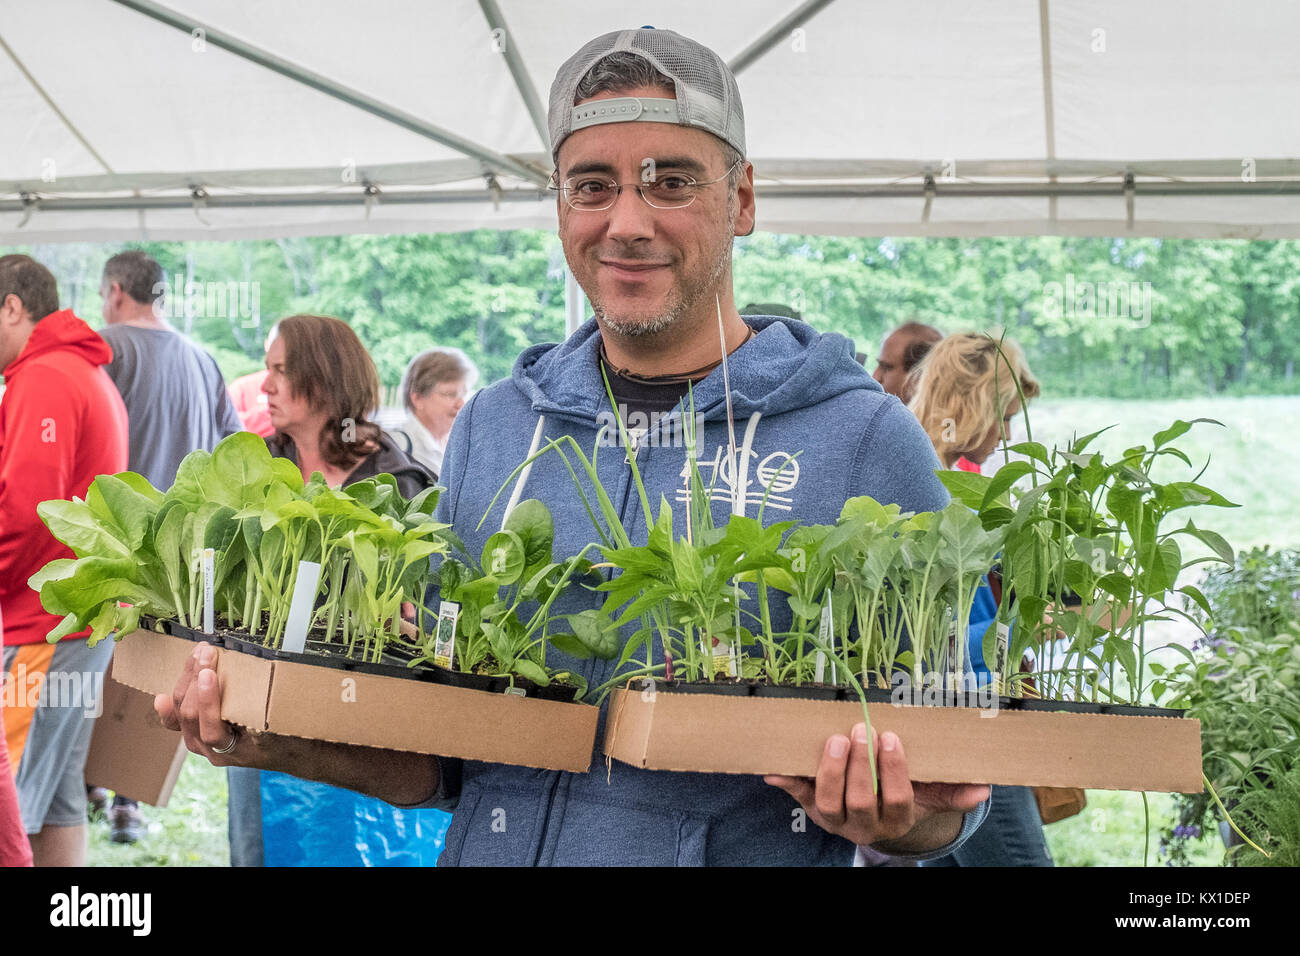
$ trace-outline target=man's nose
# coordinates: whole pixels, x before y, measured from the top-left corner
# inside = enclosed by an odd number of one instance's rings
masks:
[[[615,200],[613,206],[604,213],[609,219],[607,233],[610,238],[625,241],[637,239],[654,238],[654,218],[655,210],[641,198],[635,186],[629,185],[623,187]]]

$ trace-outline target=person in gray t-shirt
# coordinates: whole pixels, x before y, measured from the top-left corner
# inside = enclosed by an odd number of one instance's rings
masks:
[[[145,476],[156,488],[166,491],[172,484],[181,461],[189,452],[201,448],[210,451],[222,438],[243,428],[231,402],[221,373],[213,357],[167,323],[156,306],[162,301],[163,271],[157,262],[141,252],[125,252],[111,258],[106,265],[101,286],[105,327],[100,333],[114,353],[106,369],[122,396],[129,418],[129,469]]]

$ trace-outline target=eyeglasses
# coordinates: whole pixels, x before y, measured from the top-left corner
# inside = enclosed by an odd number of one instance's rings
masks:
[[[669,174],[646,182],[619,184],[609,177],[584,174],[567,178],[557,186],[549,187],[559,190],[571,207],[580,211],[603,211],[612,207],[625,187],[635,188],[643,200],[653,208],[664,209],[683,208],[693,203],[702,188],[725,180],[744,160],[735,162],[721,177],[703,183],[687,175]]]
[[[435,388],[434,393],[442,397],[452,401],[464,399],[468,394],[468,388],[462,387],[457,389]]]

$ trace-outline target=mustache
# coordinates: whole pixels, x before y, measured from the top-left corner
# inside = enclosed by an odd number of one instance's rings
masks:
[[[672,265],[674,260],[661,255],[649,254],[644,252],[624,249],[597,250],[596,258],[601,261],[610,260],[627,263],[640,263],[658,265]]]

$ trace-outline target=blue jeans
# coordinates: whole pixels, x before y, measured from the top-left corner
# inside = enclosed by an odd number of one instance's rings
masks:
[[[995,866],[1054,866],[1046,841],[1036,801],[1030,788],[994,785],[987,818],[966,843],[949,855],[922,862],[922,866],[960,866],[964,867]]]

